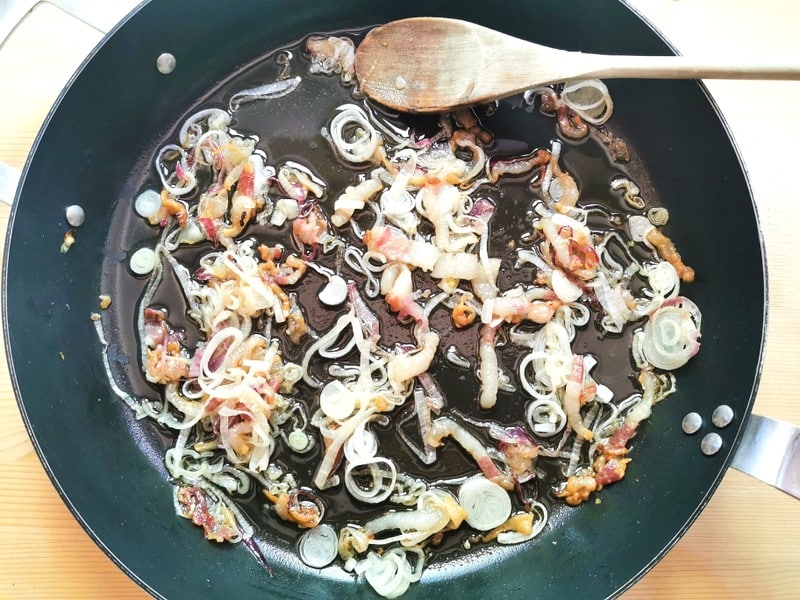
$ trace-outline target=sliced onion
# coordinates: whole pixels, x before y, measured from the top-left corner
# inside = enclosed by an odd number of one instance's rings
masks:
[[[347,298],[347,283],[341,276],[335,275],[331,277],[326,285],[319,294],[319,301],[328,306],[337,306],[343,303]]]
[[[558,433],[563,430],[567,423],[567,417],[559,402],[551,399],[540,398],[531,403],[528,407],[526,413],[526,417],[528,425],[534,433],[547,437]]]
[[[419,267],[426,271],[431,271],[434,267],[440,255],[440,251],[435,245],[421,240],[416,239],[412,241],[406,260],[409,264]]]
[[[699,350],[700,324],[700,312],[696,305],[685,297],[677,297],[663,303],[660,308],[655,311],[645,325],[642,343],[642,350],[645,360],[656,368],[667,370],[674,370],[684,365]]]
[[[205,229],[194,219],[191,219],[187,222],[186,226],[180,229],[176,241],[179,244],[187,244],[192,245],[205,240],[207,237]]]
[[[587,122],[596,125],[600,125],[606,122],[611,116],[613,112],[613,101],[607,87],[601,80],[595,79],[584,80],[572,82],[565,85],[561,93],[561,99],[566,104],[577,114]]]
[[[617,177],[611,181],[610,186],[611,190],[623,190],[623,200],[632,208],[639,210],[643,209],[645,206],[644,200],[640,197],[640,188],[632,181],[625,177]]]
[[[522,249],[517,251],[517,258],[516,267],[518,268],[525,264],[532,264],[545,274],[550,273],[552,269],[542,258],[538,253],[532,250]]]
[[[336,342],[344,331],[349,327],[352,327],[353,321],[350,314],[344,314],[337,319],[336,323],[321,337],[308,348],[303,357],[301,364],[304,382],[310,386],[316,388],[322,387],[321,383],[309,372],[309,364],[314,355],[323,349],[328,348]]]
[[[187,155],[183,148],[174,144],[167,144],[160,149],[155,160],[155,166],[161,180],[163,186],[168,192],[174,196],[180,196],[188,193],[195,189],[197,184],[197,180],[194,171],[187,166]],[[178,156],[175,167],[180,166],[183,172],[183,176],[184,182],[181,183],[175,172],[175,169],[170,169],[164,162],[164,156],[169,153],[176,153]]]
[[[603,328],[608,332],[617,333],[621,332],[624,325],[631,318],[632,314],[623,297],[621,285],[619,284],[612,288],[605,276],[598,276],[592,284],[597,300],[603,309],[605,314],[601,322]]]
[[[422,451],[417,453],[422,462],[429,465],[434,463],[437,457],[436,450],[429,442],[431,425],[432,425],[431,412],[439,414],[444,405],[444,400],[437,388],[433,390],[433,386],[429,386],[435,395],[433,396],[427,395],[421,388],[415,388],[414,393],[415,409],[418,419],[419,434],[423,442],[423,447]],[[420,375],[420,382],[426,382],[429,375]]]
[[[598,401],[602,403],[607,404],[613,399],[615,393],[611,389],[604,385],[601,384],[596,387],[595,397]]]
[[[157,263],[157,257],[155,253],[152,249],[145,247],[139,249],[131,255],[129,263],[132,271],[138,275],[144,275],[153,271]]]
[[[680,279],[674,266],[666,261],[661,261],[652,265],[648,265],[643,268],[642,272],[647,278],[650,287],[656,297],[667,298],[673,298],[677,296],[680,288]]]
[[[388,216],[396,216],[408,214],[412,211],[415,205],[415,199],[407,189],[409,181],[416,169],[417,160],[417,155],[412,151],[404,151],[397,154],[395,158],[399,158],[400,155],[407,156],[407,160],[395,177],[391,186],[382,193],[380,199],[381,210]]]
[[[408,191],[401,191],[395,194],[390,190],[386,190],[381,194],[380,201],[382,210],[386,217],[408,215],[412,210],[415,203],[414,198]]]
[[[472,368],[472,365],[469,360],[460,353],[458,349],[455,345],[450,345],[446,350],[445,356],[449,363],[461,368],[468,369]]]
[[[368,162],[374,155],[377,149],[380,138],[378,133],[369,121],[367,115],[359,106],[352,104],[339,106],[337,115],[330,122],[330,136],[334,146],[342,158],[351,163],[357,164]]]
[[[548,521],[548,511],[545,505],[540,502],[534,501],[531,508],[534,513],[538,512],[540,516],[534,523],[530,534],[525,535],[516,531],[508,531],[500,533],[496,536],[499,544],[517,544],[531,539],[541,533]]]
[[[342,383],[338,380],[334,379],[324,386],[320,393],[320,408],[325,415],[335,420],[342,421],[351,415],[355,409],[356,405],[356,399],[354,394]]]
[[[236,112],[243,103],[258,100],[263,100],[276,99],[287,95],[296,89],[302,80],[299,76],[282,79],[257,87],[240,91],[234,94],[229,101],[229,108],[231,112]]]
[[[375,458],[378,450],[378,442],[375,434],[365,427],[366,422],[362,422],[354,431],[347,441],[344,446],[344,451],[346,459],[351,462],[361,462],[370,461]]]
[[[288,198],[281,198],[276,203],[270,219],[270,224],[277,227],[281,226],[288,220],[295,219],[299,214],[299,208],[298,203],[296,200]]]
[[[363,575],[367,581],[380,596],[391,599],[400,597],[407,591],[411,583],[419,580],[421,573],[424,556],[420,550],[413,549],[409,550],[397,547],[387,551],[380,556],[373,552],[369,553],[366,559],[359,561],[355,568],[356,573]],[[415,552],[418,557],[417,564],[413,568],[406,558],[407,552]]]
[[[133,206],[135,210],[142,218],[148,218],[156,214],[162,206],[162,202],[160,194],[156,191],[149,188],[138,195]]]
[[[567,277],[561,269],[553,269],[551,276],[551,281],[553,290],[558,297],[562,302],[569,303],[573,302],[579,299],[583,293],[582,289]]]
[[[512,508],[511,500],[507,491],[497,484],[481,476],[475,476],[464,482],[460,487],[458,493],[458,502],[467,512],[466,521],[472,527],[481,531],[488,531],[502,524],[509,518]]]
[[[477,276],[478,272],[479,263],[477,255],[469,253],[442,253],[438,258],[433,268],[431,275],[437,279],[451,278],[455,279],[472,280]]]
[[[348,462],[345,470],[344,479],[345,487],[353,498],[371,504],[378,504],[387,499],[394,491],[397,478],[397,470],[393,461],[380,457],[376,457],[368,462]],[[361,478],[367,477],[371,479],[368,487],[364,488],[355,480],[357,476]]]
[[[200,111],[190,116],[183,124],[179,132],[178,137],[181,144],[185,147],[193,146],[196,142],[203,129],[199,122],[206,120],[208,125],[208,130],[221,130],[226,129],[230,122],[232,116],[222,109],[211,108]]]
[[[334,527],[324,523],[310,529],[301,536],[298,541],[298,552],[301,559],[305,564],[314,568],[322,568],[333,562],[337,555],[338,551],[338,537]]]
[[[628,218],[628,226],[632,241],[643,243],[645,242],[647,234],[653,229],[653,225],[646,217],[639,215],[634,215]]]
[[[288,434],[287,441],[292,450],[302,453],[308,451],[312,445],[311,439],[306,432],[300,429],[296,429]]]

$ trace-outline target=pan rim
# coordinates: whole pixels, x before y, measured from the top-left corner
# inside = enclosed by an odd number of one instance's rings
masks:
[[[2,308],[4,342],[12,387],[26,430],[44,470],[61,498],[76,520],[100,549],[129,577],[146,592],[157,598],[164,597],[138,575],[104,543],[100,535],[92,527],[77,507],[73,504],[44,453],[22,396],[17,371],[14,350],[10,342],[8,294],[8,267],[15,220],[24,192],[27,176],[38,149],[44,133],[77,79],[109,39],[149,2],[143,2],[106,34],[84,60],[62,90],[48,113],[36,137],[24,166],[10,215],[4,245],[1,304]],[[670,551],[696,520],[718,488],[741,440],[741,434],[755,402],[763,370],[769,318],[769,303],[768,270],[765,242],[758,208],[755,202],[751,181],[738,144],[725,117],[716,101],[702,81],[697,83],[724,130],[743,175],[756,224],[762,274],[763,300],[758,357],[747,405],[746,415],[740,420],[728,454],[721,464],[717,475],[696,507],[670,541],[638,572],[609,597],[617,597],[637,583]],[[654,32],[673,53],[678,54],[677,50],[657,27],[626,0],[618,0]]]

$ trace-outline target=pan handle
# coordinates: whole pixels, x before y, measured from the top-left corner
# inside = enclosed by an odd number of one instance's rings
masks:
[[[740,443],[731,463],[733,467],[751,476],[769,484],[795,497],[800,499],[800,428],[790,423],[758,415],[752,414],[746,422]]]

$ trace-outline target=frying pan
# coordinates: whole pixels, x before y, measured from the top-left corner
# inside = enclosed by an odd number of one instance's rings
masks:
[[[148,4],[111,34],[71,84],[40,135],[22,181],[7,243],[4,288],[6,336],[15,387],[35,445],[56,484],[78,517],[129,574],[153,594],[168,597],[222,595],[333,596],[371,597],[367,589],[338,574],[317,573],[296,565],[277,541],[271,548],[272,578],[264,576],[243,547],[219,547],[203,542],[194,527],[174,517],[170,493],[153,440],[154,431],[135,420],[109,390],[89,312],[96,310],[97,292],[125,276],[118,235],[130,219],[129,202],[153,153],[173,128],[230,76],[276,47],[290,45],[311,33],[355,28],[416,14],[456,16],[550,45],[597,52],[665,54],[669,47],[622,5],[610,2],[528,3],[513,6],[514,19],[479,8],[428,2],[378,8],[367,3],[347,2],[329,6],[299,7],[287,3],[239,2],[235,12],[213,3],[182,2]],[[636,445],[636,476],[604,491],[602,504],[578,508],[546,530],[535,544],[432,566],[408,596],[502,594],[508,596],[562,597],[571,591],[591,589],[595,596],[611,596],[626,588],[666,552],[707,502],[730,460],[754,396],[761,357],[765,312],[764,264],[756,217],[742,168],[711,102],[696,82],[614,82],[617,132],[628,139],[645,165],[670,165],[669,169],[650,168],[652,183],[680,226],[670,233],[703,277],[691,287],[691,295],[705,311],[702,358],[680,372],[680,395],[660,405]],[[724,451],[708,459],[680,430],[680,418],[691,409],[708,415],[723,397],[737,413],[735,423],[723,431]],[[80,242],[64,256],[42,251],[64,235],[63,205],[81,203],[90,217],[80,231]],[[723,253],[708,250],[704,239],[719,219],[714,205],[724,200],[729,209],[726,229],[738,242]],[[153,69],[154,58],[165,49],[165,39],[181,67],[166,78]],[[221,32],[236,32],[223,47],[207,42]],[[69,369],[59,360],[58,352],[71,350]],[[111,100],[100,92],[111,89],[121,92]],[[75,140],[86,140],[90,141],[75,152]]]

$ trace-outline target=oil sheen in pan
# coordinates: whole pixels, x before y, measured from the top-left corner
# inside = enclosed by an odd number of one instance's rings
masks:
[[[340,162],[320,131],[341,104],[353,101],[353,87],[344,87],[336,76],[311,75],[301,45],[292,48],[291,74],[303,77],[300,86],[286,97],[242,104],[233,116],[232,129],[257,139],[257,149],[266,155],[268,164],[277,165],[291,159],[307,166],[329,186],[320,204],[329,208],[338,194],[356,181],[358,170]],[[107,242],[103,286],[115,297],[106,328],[113,374],[120,387],[140,397],[159,398],[159,390],[143,378],[139,357],[139,340],[134,316],[146,282],[123,267],[136,248],[155,245],[160,231],[147,225],[132,209],[133,198],[144,189],[160,189],[159,178],[152,165],[158,147],[176,140],[180,119],[145,159],[147,168],[136,172],[125,185],[125,196],[119,199]],[[606,217],[593,217],[589,225],[594,229],[612,229],[625,209],[620,197],[608,189],[613,178],[634,172],[641,188],[646,175],[635,159],[627,167],[613,161],[602,142],[592,135],[578,142],[563,140],[562,162],[581,188],[581,205],[592,204],[605,207]],[[536,196],[527,187],[527,178],[504,181],[501,187],[485,186],[475,194],[493,200],[498,208],[492,220],[490,255],[503,258],[499,277],[501,289],[532,280],[532,267],[517,268],[515,251],[532,229],[531,205]],[[495,135],[494,143],[486,149],[488,156],[509,156],[548,146],[558,137],[554,120],[523,104],[519,98],[502,101],[490,117],[480,108],[475,110],[484,127]],[[440,352],[431,369],[444,393],[448,410],[454,409],[473,419],[490,419],[508,425],[521,425],[527,398],[523,392],[500,392],[496,407],[487,413],[477,408],[478,383],[475,371],[453,366]],[[621,398],[637,391],[630,355],[630,328],[619,337],[603,337],[592,321],[579,332],[573,346],[576,352],[593,354],[600,360],[592,375]],[[423,466],[407,448],[392,425],[375,428],[384,455],[396,460],[397,469],[430,481],[460,476],[475,468],[455,445],[445,444],[435,465]],[[233,93],[277,79],[283,68],[274,54],[230,78],[185,115],[210,107],[226,108]],[[264,509],[267,504],[257,488],[241,501],[242,508],[264,535],[261,542],[279,549],[290,549],[301,532]],[[312,270],[293,288],[313,330],[324,331],[344,309],[330,309],[319,304],[317,295],[326,280]],[[326,522],[338,528],[350,521],[362,522],[386,509],[353,502],[344,491],[332,490],[321,493],[326,506]],[[177,283],[167,271],[154,302],[168,309],[172,326],[185,331],[188,348],[198,340],[196,329],[186,316],[185,302]],[[476,329],[453,330],[448,310],[435,310],[430,324],[441,336],[441,349],[453,346],[474,365],[477,347]],[[131,431],[158,470],[164,474],[163,452],[173,444],[172,435],[153,424],[129,420]],[[275,452],[276,462],[295,473],[300,482],[309,482],[320,459],[319,448],[304,457],[286,452],[280,439]],[[381,299],[367,301],[381,319],[384,346],[413,340],[410,328],[400,324]],[[241,237],[294,249],[289,226],[280,227],[251,225]],[[538,485],[540,500],[550,507],[552,524],[567,518],[571,509],[552,496],[548,480],[562,475],[546,470]],[[520,353],[509,343],[498,347],[499,360],[509,373],[515,373]],[[200,255],[212,249],[208,242],[176,252],[181,262],[195,266]],[[413,117],[401,121],[419,132],[436,132],[437,120],[433,117]],[[438,553],[457,554],[470,529],[448,537],[448,542],[437,549]],[[300,383],[298,395],[311,415],[316,407],[316,393]],[[288,343],[281,344],[287,359],[299,361],[307,342],[298,348]],[[333,255],[321,256],[319,263],[334,269]],[[344,266],[341,274],[361,283],[362,279]],[[653,207],[655,193],[644,198]],[[312,367],[322,374],[325,365],[317,364]],[[120,401],[121,412],[129,409]]]

